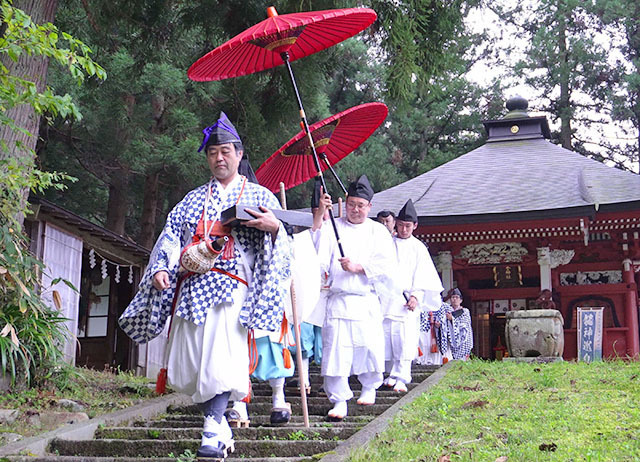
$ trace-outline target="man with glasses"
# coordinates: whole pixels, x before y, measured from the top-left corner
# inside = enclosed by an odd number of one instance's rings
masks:
[[[324,389],[334,406],[328,413],[329,420],[342,420],[347,414],[347,401],[354,397],[348,381],[350,375],[356,375],[363,387],[357,403],[361,405],[371,405],[375,403],[376,391],[383,381],[384,361],[384,334],[382,326],[381,300],[387,301],[392,295],[390,278],[395,272],[395,260],[392,238],[387,229],[379,223],[368,218],[374,193],[366,176],[362,175],[359,179],[349,185],[346,203],[346,217],[334,220],[345,256],[341,256],[334,230],[321,218],[326,210],[331,210],[331,197],[324,193],[314,214],[314,223],[312,233],[321,264],[327,268],[330,286],[323,329],[323,351],[321,372],[324,377]]]

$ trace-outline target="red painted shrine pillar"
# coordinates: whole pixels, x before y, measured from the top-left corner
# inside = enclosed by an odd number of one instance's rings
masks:
[[[640,341],[638,320],[637,299],[637,287],[634,278],[633,266],[631,260],[625,259],[623,262],[623,281],[627,286],[624,296],[625,318],[628,329],[627,334],[627,346],[628,354],[636,360],[640,359]]]

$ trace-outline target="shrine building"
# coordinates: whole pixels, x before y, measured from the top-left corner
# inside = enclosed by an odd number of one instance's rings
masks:
[[[493,360],[498,339],[504,344],[505,312],[532,308],[541,289],[551,289],[556,306],[563,314],[565,339],[564,358],[571,359],[577,356],[576,311],[578,307],[604,307],[603,336],[603,357],[637,357],[640,352],[638,314],[638,287],[640,283],[640,175],[614,168],[551,143],[547,117],[527,115],[528,101],[518,96],[507,101],[508,114],[502,119],[483,122],[488,138],[484,145],[428,172],[375,195],[372,202],[371,216],[384,209],[396,212],[411,198],[419,215],[419,225],[414,235],[427,244],[446,289],[458,287],[463,295],[463,303],[471,312],[474,334],[474,352],[476,356]]]

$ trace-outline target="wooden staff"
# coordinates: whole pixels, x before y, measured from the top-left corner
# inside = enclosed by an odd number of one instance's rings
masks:
[[[309,420],[308,408],[306,390],[306,385],[304,378],[302,363],[302,356],[300,324],[298,319],[297,306],[294,283],[293,278],[292,277],[290,290],[293,320],[293,326],[295,335],[296,353],[296,364],[298,371],[298,379],[300,391],[302,411],[305,429],[310,427]],[[285,186],[283,182],[280,182],[280,200],[282,208],[286,210],[286,203]]]
[[[286,194],[285,189],[285,185],[282,181],[279,184],[279,197],[282,209],[287,210]]]

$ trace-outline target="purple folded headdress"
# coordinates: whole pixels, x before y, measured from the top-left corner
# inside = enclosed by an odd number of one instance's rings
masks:
[[[211,145],[217,145],[229,143],[242,143],[242,142],[235,128],[224,112],[221,112],[219,118],[216,123],[202,130],[204,135],[202,143],[198,151],[199,152]]]

